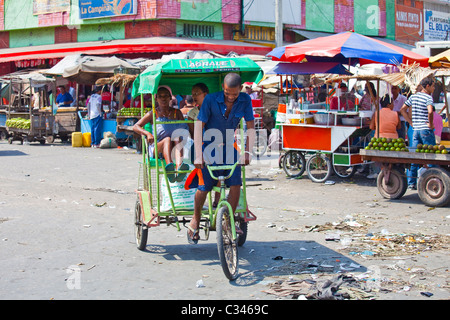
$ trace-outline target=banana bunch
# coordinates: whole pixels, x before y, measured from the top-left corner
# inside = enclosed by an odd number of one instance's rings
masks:
[[[18,117],[20,118],[12,118],[7,120],[6,122],[6,126],[11,128],[26,129],[30,129],[31,123],[30,119],[26,119],[22,118]]]

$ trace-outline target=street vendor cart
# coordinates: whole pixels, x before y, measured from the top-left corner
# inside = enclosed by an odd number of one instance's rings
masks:
[[[389,64],[410,63],[416,62],[428,67],[428,58],[409,51],[357,33],[348,31],[328,36],[303,41],[285,46],[275,48],[266,55],[277,61],[289,62],[293,65],[303,65],[305,60],[309,63],[316,62],[322,64],[331,62],[348,64],[350,66],[358,64],[377,63]],[[321,112],[322,122],[319,126],[314,127],[315,134],[319,134],[322,143],[318,145],[304,145],[293,141],[292,137],[308,139],[311,135],[304,133],[313,131],[306,125],[291,124],[283,125],[283,148],[289,151],[284,157],[284,161],[288,161],[289,167],[298,170],[297,175],[301,175],[305,169],[301,165],[305,163],[303,151],[313,151],[314,155],[306,166],[307,173],[313,181],[321,182],[326,180],[331,172],[330,165],[334,153],[339,150],[334,148],[340,145],[339,142],[348,141],[346,160],[350,176],[354,164],[353,159],[360,161],[358,151],[352,156],[351,147],[352,128],[339,128],[339,126],[348,126],[344,122],[339,123],[339,114],[333,114],[329,112]],[[355,132],[359,127],[352,125],[348,122]],[[330,118],[335,120],[334,124],[327,122]],[[361,119],[366,116],[358,114]],[[328,72],[338,74],[340,72]],[[290,140],[285,142],[286,138]]]
[[[381,163],[381,171],[377,178],[377,186],[380,193],[385,199],[399,199],[403,196],[407,189],[407,178],[405,174],[405,168],[409,167],[411,163],[416,163],[423,166],[430,165],[438,165],[438,167],[427,168],[418,178],[417,188],[418,194],[421,200],[425,205],[433,207],[444,207],[450,204],[450,154],[439,154],[408,152],[397,152],[373,150],[360,150],[360,154],[363,160],[374,161]]]
[[[426,169],[418,176],[417,188],[419,197],[425,205],[435,207],[442,207],[450,204],[450,160],[449,149],[446,141],[442,140],[438,145],[431,147],[435,150],[430,153],[430,145],[427,150],[422,150],[422,146],[416,148],[409,148],[409,152],[397,152],[377,150],[360,150],[360,154],[363,160],[378,162],[381,167],[381,171],[377,178],[377,186],[380,193],[384,198],[391,199],[399,199],[403,196],[407,189],[407,177],[405,173],[405,169],[409,168],[412,163],[420,165]],[[422,68],[416,65],[406,67],[399,73],[385,75],[380,77],[394,85],[404,82],[409,85],[414,92],[417,86],[424,77],[429,76],[441,77],[445,93],[445,84],[444,77],[448,75],[448,70]],[[448,117],[448,100],[445,107]],[[431,165],[435,165],[432,167],[427,167]]]
[[[136,206],[135,211],[135,236],[138,249],[145,250],[149,229],[163,224],[174,225],[180,232],[180,224],[185,226],[190,222],[193,211],[195,189],[189,188],[188,183],[189,178],[182,181],[183,186],[169,182],[163,159],[155,159],[149,152],[146,138],[142,136],[142,160],[139,175]],[[232,72],[240,74],[242,81],[257,82],[262,78],[263,73],[260,67],[249,58],[220,58],[216,59],[174,59],[151,66],[139,75],[133,83],[133,96],[152,94],[153,134],[157,138],[156,124],[168,123],[156,121],[155,98],[158,86],[167,85],[172,89],[173,94],[190,94],[193,84],[201,82],[206,84],[211,92],[221,91],[222,81],[227,73]],[[240,164],[239,161],[231,165],[207,166],[211,176],[220,183],[212,190],[220,194],[220,199],[215,209],[212,205],[211,191],[208,196],[208,208],[203,208],[199,227],[205,231],[205,240],[209,237],[210,231],[217,231],[217,246],[219,258],[225,276],[232,281],[238,276],[238,246],[244,245],[247,235],[247,222],[257,219],[248,209],[246,194],[245,167],[241,167],[242,179],[241,196],[238,207],[234,213],[227,199],[228,190],[224,182]],[[191,165],[189,170],[183,172],[192,177],[199,174]],[[244,142],[242,138],[239,149],[242,157],[244,150]],[[225,170],[227,176],[218,175],[217,170]],[[169,123],[194,122],[187,120],[177,120]],[[240,136],[244,136],[243,128],[241,120]],[[242,233],[237,233],[236,228],[240,229]],[[184,200],[178,203],[177,198]],[[184,171],[176,170],[178,174]],[[154,154],[159,154],[157,149]]]
[[[291,177],[299,177],[306,171],[309,178],[314,182],[325,182],[333,172],[343,178],[349,178],[355,173],[356,169],[355,165],[363,163],[359,154],[359,149],[363,147],[366,137],[370,132],[367,123],[373,113],[356,109],[344,109],[344,105],[336,110],[330,110],[329,99],[329,88],[324,90],[319,87],[309,87],[298,89],[294,89],[293,75],[321,73],[334,74],[350,74],[343,66],[337,63],[303,63],[299,64],[281,63],[272,70],[280,76],[280,96],[285,95],[286,101],[279,106],[285,113],[286,121],[280,124],[282,128],[282,148],[286,152],[283,158],[282,166],[286,174]],[[328,97],[322,100],[317,97],[320,90]]]
[[[1,80],[9,82],[9,94],[10,98],[8,107],[6,125],[9,136],[8,141],[10,144],[14,141],[27,142],[39,141],[41,144],[45,144],[47,138],[52,138],[53,134],[54,117],[51,105],[48,99],[47,86],[52,84],[54,80],[46,77],[36,71],[27,70],[4,76]]]

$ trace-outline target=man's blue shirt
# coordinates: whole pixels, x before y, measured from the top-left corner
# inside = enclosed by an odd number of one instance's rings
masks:
[[[238,97],[234,103],[231,111],[227,118],[225,118],[226,107],[224,99],[224,91],[208,94],[203,101],[198,117],[199,120],[205,123],[205,130],[213,128],[218,129],[225,134],[226,129],[236,130],[241,118],[244,117],[245,122],[254,120],[252,105],[250,96],[248,94],[240,92]]]
[[[67,101],[73,101],[73,97],[67,92],[65,92],[64,95],[60,93],[57,97],[56,100],[57,104],[63,103],[60,107],[69,107],[70,105],[70,103],[65,103]]]
[[[234,135],[232,134],[239,124],[242,117],[246,121],[250,121],[254,120],[253,110],[250,95],[241,92],[236,100],[228,117],[225,117],[226,107],[224,99],[224,91],[208,94],[205,98],[200,109],[197,119],[205,123],[204,139],[203,150],[214,141],[219,142],[215,140],[215,138],[210,141],[207,132],[210,129],[215,129],[220,131],[210,131],[213,136],[220,132],[221,136],[221,140],[224,145],[232,148],[234,143]]]

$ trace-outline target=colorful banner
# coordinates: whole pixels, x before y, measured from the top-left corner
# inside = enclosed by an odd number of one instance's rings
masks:
[[[137,15],[137,0],[79,0],[80,19],[88,19],[109,17],[113,17],[127,15]]]

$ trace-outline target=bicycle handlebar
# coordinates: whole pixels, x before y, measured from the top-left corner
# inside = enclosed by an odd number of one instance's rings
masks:
[[[239,166],[239,161],[232,165],[226,165],[216,166],[206,165],[211,177],[215,180],[219,180],[219,178],[214,175],[213,172],[213,171],[222,170],[230,170],[230,173],[224,178],[225,180],[231,177],[234,172],[234,171],[238,164]]]

